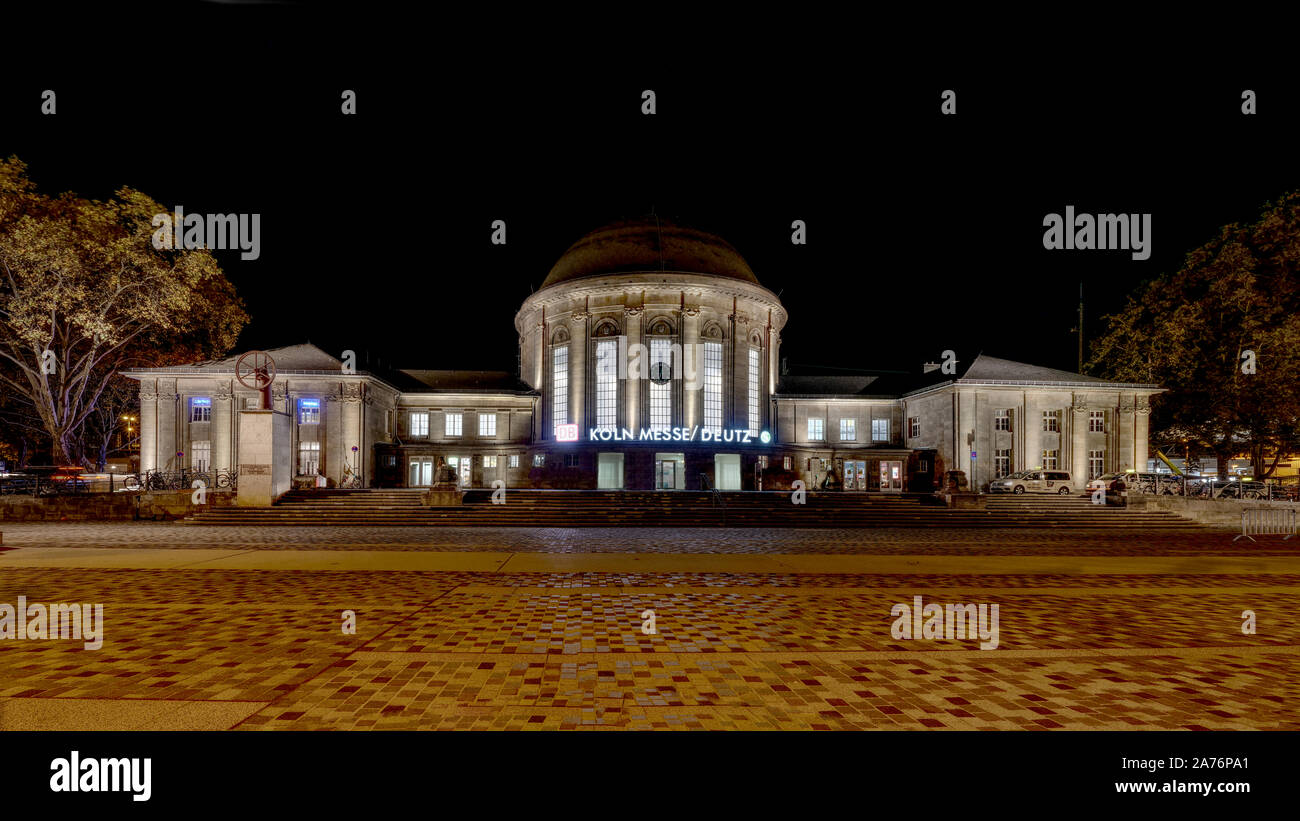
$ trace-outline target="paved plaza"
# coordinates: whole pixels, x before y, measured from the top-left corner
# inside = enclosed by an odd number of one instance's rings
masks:
[[[1300,729],[1300,545],[1273,538],[1233,543],[1230,532],[848,530],[205,527],[163,523],[69,524],[1,525],[0,601],[103,603],[105,632],[98,651],[69,640],[0,640],[0,729]],[[997,647],[981,650],[979,639],[893,638],[891,608],[920,596],[927,603],[986,603],[1000,606]],[[342,632],[344,610],[355,613],[355,635]],[[1245,610],[1256,613],[1255,633],[1242,633]],[[642,632],[646,611],[654,611],[655,633]]]

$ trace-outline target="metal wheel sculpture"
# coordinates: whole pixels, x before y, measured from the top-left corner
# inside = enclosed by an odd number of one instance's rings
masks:
[[[263,398],[263,409],[271,409],[270,389],[276,374],[276,369],[274,361],[270,355],[263,351],[255,350],[244,353],[238,358],[235,368],[235,375],[240,384],[247,388],[259,391]]]

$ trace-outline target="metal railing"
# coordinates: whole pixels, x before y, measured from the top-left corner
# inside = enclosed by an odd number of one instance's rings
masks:
[[[1242,538],[1247,538],[1254,542],[1254,535],[1284,535],[1284,542],[1296,534],[1296,510],[1292,508],[1250,508],[1241,511],[1241,534],[1233,538],[1233,543]]]

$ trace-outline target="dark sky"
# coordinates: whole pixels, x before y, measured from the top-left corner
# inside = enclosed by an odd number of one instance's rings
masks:
[[[514,369],[514,312],[568,246],[585,232],[619,217],[655,212],[717,233],[733,244],[791,312],[783,352],[795,364],[910,370],[950,347],[1074,369],[1076,293],[1084,281],[1089,334],[1143,280],[1171,269],[1226,222],[1251,219],[1265,201],[1300,186],[1293,135],[1300,94],[1263,71],[1075,60],[1043,68],[1052,44],[993,69],[944,51],[889,50],[889,36],[846,49],[843,32],[794,26],[758,39],[675,36],[648,47],[628,38],[595,36],[561,25],[562,34],[530,36],[526,20],[498,38],[487,21],[328,17],[300,8],[197,4],[150,17],[82,28],[11,63],[1,87],[0,153],[21,157],[41,189],[104,197],[125,183],[189,212],[256,212],[262,214],[262,255],[254,262],[217,254],[253,316],[239,347],[273,347],[308,339],[330,350],[368,351],[400,367]],[[1085,212],[1150,212],[1154,253],[1143,262],[1122,251],[1046,251],[1042,218],[1068,205]],[[340,115],[340,92],[347,87],[360,95],[358,116]],[[808,223],[809,245],[791,246],[789,225],[796,218]],[[1242,88],[1259,93],[1259,115],[1240,115]],[[958,91],[957,117],[939,115],[940,92]],[[44,88],[58,91],[58,114],[38,114]],[[494,219],[507,220],[508,245],[489,243]],[[658,114],[640,114],[641,91],[657,92]]]

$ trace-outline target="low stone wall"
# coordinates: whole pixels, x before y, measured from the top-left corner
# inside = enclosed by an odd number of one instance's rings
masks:
[[[1212,500],[1165,495],[1143,495],[1130,492],[1128,499],[1130,508],[1167,511],[1176,515],[1207,525],[1240,527],[1241,510],[1259,507],[1300,509],[1300,503],[1291,502],[1238,500]]]
[[[230,492],[207,492],[205,505],[193,505],[191,490],[132,493],[90,494],[79,496],[0,496],[0,521],[120,521],[143,520],[166,521],[184,518],[211,507],[233,505],[235,494]]]

